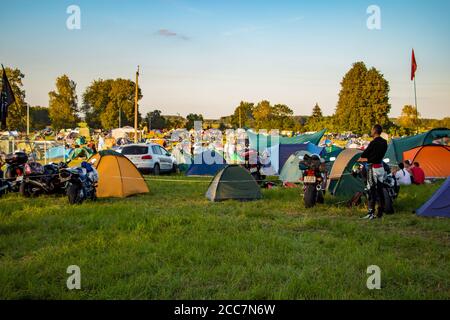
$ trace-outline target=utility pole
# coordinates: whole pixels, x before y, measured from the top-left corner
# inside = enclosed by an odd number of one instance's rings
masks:
[[[138,123],[138,87],[139,69],[139,65],[137,68],[136,76],[136,80],[135,99],[135,114],[134,121],[135,135],[134,142],[137,143],[138,141],[138,135],[137,131]]]
[[[27,105],[27,138],[29,138],[30,130],[30,107],[28,103]]]
[[[419,126],[420,128],[419,119],[418,106],[417,102],[417,98],[416,83],[416,77],[414,77],[414,87],[415,101],[416,117],[417,133],[418,135],[419,133]]]
[[[121,122],[121,107],[119,103],[119,128],[121,128],[122,127]]]

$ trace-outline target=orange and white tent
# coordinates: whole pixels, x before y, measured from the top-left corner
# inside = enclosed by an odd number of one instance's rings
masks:
[[[403,153],[403,160],[409,160],[413,163],[414,162],[419,162],[420,166],[424,171],[427,178],[446,178],[450,176],[450,147],[443,145],[430,145],[426,146],[423,146],[412,149]]]

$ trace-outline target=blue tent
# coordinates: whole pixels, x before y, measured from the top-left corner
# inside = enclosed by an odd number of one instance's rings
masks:
[[[72,151],[73,150],[69,148],[65,148],[64,146],[55,146],[57,147],[50,148],[46,153],[46,158],[49,159],[65,158],[67,159]]]
[[[265,160],[264,173],[267,175],[278,175],[281,171],[283,167],[288,160],[290,156],[300,151],[307,151],[312,154],[322,155],[324,151],[324,147],[319,147],[312,143],[304,143],[300,144],[283,144],[277,145],[267,149],[269,154],[269,160]]]
[[[313,144],[318,145],[320,141],[326,132],[326,129],[317,132],[312,134],[304,134],[292,137],[291,138],[287,137],[278,136],[278,137],[261,134],[256,134],[250,131],[247,132],[251,148],[255,150],[262,152],[264,149],[272,147],[274,143],[275,144],[286,145],[290,144],[297,145],[309,142]],[[274,141],[271,140],[274,139]]]
[[[443,217],[450,218],[450,178],[448,178],[438,191],[416,212],[418,216],[431,217]]]
[[[221,154],[217,152],[208,150],[196,155],[193,159],[193,163],[189,167],[186,173],[186,176],[214,176],[221,170],[225,168],[227,164],[225,160]]]

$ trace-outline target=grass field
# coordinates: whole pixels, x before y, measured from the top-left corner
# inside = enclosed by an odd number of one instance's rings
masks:
[[[307,211],[301,201],[299,190],[279,189],[264,191],[264,201],[244,203],[237,202],[211,203],[203,197],[208,185],[207,180],[196,178],[188,182],[150,181],[151,194],[126,199],[102,200],[73,207],[69,206],[66,198],[48,197],[24,199],[14,193],[0,199],[0,299],[296,299],[450,299],[450,220],[417,218],[413,213],[439,186],[412,187],[404,190],[397,202],[398,213],[379,221],[363,221],[358,218],[365,213],[364,208],[348,209],[338,203],[336,199],[327,198],[327,204]],[[81,269],[81,290],[69,291],[66,287],[66,270],[69,265],[78,265]],[[382,290],[369,291],[366,286],[368,265],[378,265],[381,269]],[[187,179],[179,177],[151,177],[151,179]]]

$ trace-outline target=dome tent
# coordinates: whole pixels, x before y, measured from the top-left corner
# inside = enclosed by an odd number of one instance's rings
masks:
[[[441,217],[450,218],[450,178],[447,178],[446,182],[442,186],[421,208],[417,210],[416,215],[424,217]]]
[[[214,202],[218,202],[228,200],[236,200],[245,201],[258,200],[262,198],[262,196],[260,188],[248,171],[241,166],[237,165],[227,165],[225,168],[218,172],[211,182],[205,197]]]
[[[346,149],[340,153],[335,162],[332,168],[328,181],[328,185],[327,189],[332,195],[340,197],[353,196],[356,192],[364,190],[365,186],[362,180],[353,176],[352,171],[353,166],[361,155],[362,151],[355,149]]]
[[[110,150],[105,151],[101,151],[90,158],[89,162],[95,167],[98,172],[99,176],[97,191],[97,196],[100,198],[109,198],[111,197],[122,198],[137,194],[149,193],[148,187],[142,175],[131,161],[121,154]]]
[[[418,162],[420,166],[424,171],[427,178],[446,178],[450,176],[450,147],[441,145],[430,145],[428,146],[424,146],[412,149],[403,153],[403,159],[412,161],[410,163]]]

